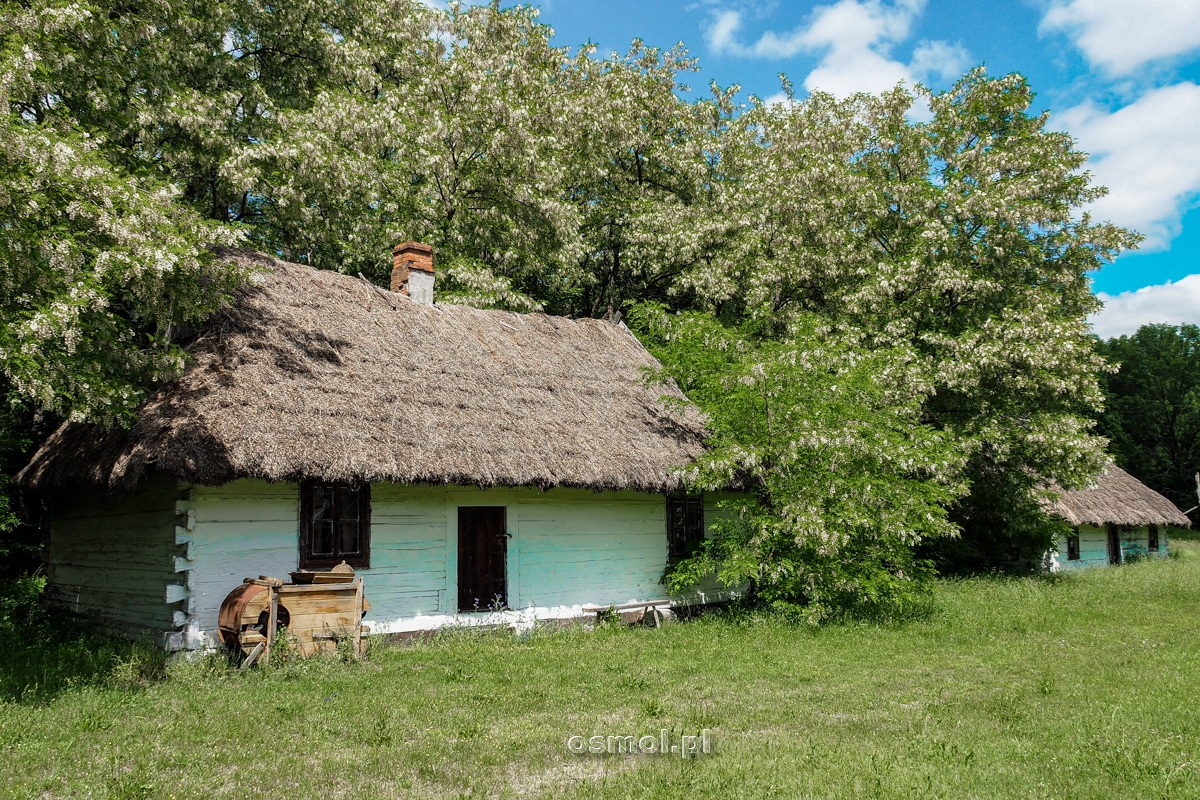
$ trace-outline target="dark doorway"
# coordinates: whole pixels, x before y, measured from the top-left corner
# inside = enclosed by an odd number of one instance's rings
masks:
[[[505,507],[480,507],[459,507],[458,512],[458,607],[460,611],[479,611],[507,607],[506,566],[507,539]]]
[[[1121,544],[1118,526],[1110,523],[1107,527],[1108,548],[1109,564],[1121,564]]]

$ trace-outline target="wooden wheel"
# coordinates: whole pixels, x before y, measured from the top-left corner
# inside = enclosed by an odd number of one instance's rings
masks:
[[[245,583],[231,592],[222,603],[219,615],[219,636],[228,649],[248,656],[258,645],[266,642],[270,616],[270,588],[260,583]],[[281,604],[277,609],[276,630],[289,624],[290,614],[287,608]]]

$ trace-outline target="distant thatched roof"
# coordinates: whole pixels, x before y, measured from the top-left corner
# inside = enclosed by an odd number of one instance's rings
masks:
[[[659,366],[627,329],[611,322],[417,303],[354,278],[240,251],[224,251],[221,255],[260,270],[231,306],[217,314],[189,349],[194,359],[180,379],[151,395],[131,430],[103,433],[82,424],[66,424],[51,437],[17,479],[28,488],[46,489],[84,484],[130,489],[149,469],[210,486],[243,476],[277,480],[384,481],[667,491],[678,487],[675,470],[701,453],[703,426],[695,407],[668,409],[659,398],[679,391],[645,384],[643,368]]]
[[[1190,527],[1190,521],[1170,501],[1115,465],[1110,463],[1105,474],[1100,477],[1095,489],[1067,491],[1052,505],[1052,511],[1074,525],[1083,524],[1101,526],[1109,523],[1128,526],[1171,525]]]

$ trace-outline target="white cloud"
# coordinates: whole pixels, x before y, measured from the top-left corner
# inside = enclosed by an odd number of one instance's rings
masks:
[[[1133,333],[1144,324],[1153,323],[1181,324],[1185,323],[1200,324],[1200,274],[1194,274],[1185,277],[1176,282],[1150,286],[1112,296],[1102,292],[1098,296],[1104,303],[1104,309],[1090,318],[1095,333],[1105,339]]]
[[[907,37],[913,19],[919,12],[924,0],[888,7],[876,2],[859,2],[855,0],[842,0],[838,4],[815,8],[809,28],[797,30],[810,50],[825,52],[820,62],[804,81],[804,87],[810,91],[821,90],[844,96],[860,91],[877,92],[887,91],[901,81],[914,83],[912,74],[906,65],[889,57],[892,45]]]
[[[896,0],[891,5],[875,0],[840,0],[836,4],[816,7],[806,23],[782,34],[769,29],[751,44],[744,44],[738,37],[742,24],[741,12],[726,9],[714,15],[706,34],[707,44],[713,52],[753,58],[786,59],[801,53],[821,54],[820,61],[804,80],[803,86],[810,91],[821,90],[842,96],[861,91],[878,93],[890,89],[901,81],[912,84],[921,79],[960,74],[969,62],[969,56],[960,45],[938,41],[919,43],[910,65],[891,57],[892,47],[908,38],[914,19],[923,11],[926,0]]]
[[[1055,116],[1055,124],[1075,135],[1081,148],[1091,154],[1087,167],[1093,172],[1096,183],[1109,187],[1109,195],[1095,202],[1091,208],[1094,217],[1138,230],[1147,236],[1143,250],[1164,250],[1180,229],[1182,216],[1200,193],[1200,118],[1200,86],[1186,82],[1149,91],[1133,103],[1111,113],[1089,101]]]
[[[1195,0],[1053,0],[1040,25],[1040,31],[1064,32],[1073,37],[1076,45],[1091,62],[1113,75],[1124,75],[1153,60],[1182,55],[1200,46],[1200,3]]]
[[[729,53],[739,55],[747,55],[745,50],[736,39],[736,35],[741,26],[741,16],[740,12],[728,10],[717,13],[706,31],[706,41],[710,50],[719,53]]]
[[[914,74],[923,79],[929,81],[934,78],[940,78],[944,80],[954,80],[966,72],[971,67],[971,59],[967,50],[960,44],[952,44],[942,41],[921,41],[914,51],[910,67]]]

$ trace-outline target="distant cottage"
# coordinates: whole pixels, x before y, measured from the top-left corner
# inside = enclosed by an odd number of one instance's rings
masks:
[[[1094,488],[1065,492],[1051,507],[1051,511],[1074,527],[1064,541],[1056,542],[1057,556],[1055,562],[1062,570],[1122,563],[1134,555],[1166,556],[1168,547],[1167,526],[1190,527],[1190,521],[1170,501],[1115,465],[1110,463]]]
[[[253,280],[187,347],[193,359],[180,379],[150,396],[131,430],[107,432],[67,423],[50,438],[18,477],[20,485],[45,497],[49,510],[47,589],[53,599],[115,633],[156,638],[175,650],[205,647],[214,641],[219,605],[245,577],[349,564],[365,577],[376,632],[413,630],[483,617],[513,621],[575,616],[586,604],[605,605],[662,598],[661,577],[671,555],[683,554],[703,535],[715,511],[715,498],[682,496],[677,470],[701,453],[704,427],[695,407],[663,404],[661,396],[679,391],[645,383],[645,370],[658,365],[623,324],[434,304],[431,249],[411,241],[395,248],[391,292],[355,278],[237,250],[219,254],[253,269]]]

